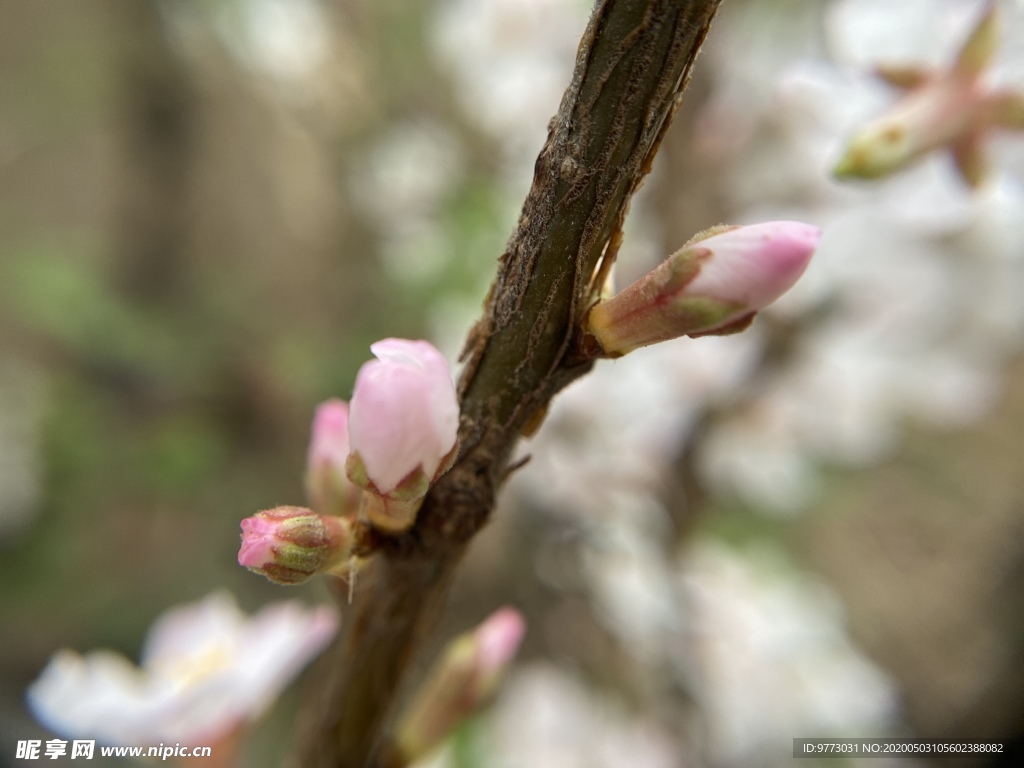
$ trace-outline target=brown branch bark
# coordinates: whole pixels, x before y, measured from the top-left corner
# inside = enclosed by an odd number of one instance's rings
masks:
[[[600,0],[579,46],[574,73],[536,164],[534,179],[515,231],[500,261],[485,311],[469,339],[460,383],[461,415],[459,460],[431,491],[413,529],[399,538],[374,541],[375,556],[359,580],[354,603],[346,611],[343,632],[330,652],[332,667],[303,715],[292,765],[301,768],[359,768],[389,764],[383,737],[405,671],[423,637],[438,619],[451,577],[469,540],[486,522],[515,444],[527,425],[534,423],[560,389],[589,370],[591,363],[573,363],[574,329],[593,299],[594,275],[614,260],[630,198],[639,187],[679,102],[691,68],[721,0]]]

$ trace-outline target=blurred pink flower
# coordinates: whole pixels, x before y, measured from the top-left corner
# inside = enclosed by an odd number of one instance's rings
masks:
[[[162,743],[212,744],[264,712],[301,668],[322,650],[337,629],[338,618],[328,607],[309,608],[298,602],[281,602],[266,607],[250,619],[240,611],[232,595],[219,591],[198,602],[170,610],[157,619],[148,634],[139,668],[116,652],[101,650],[82,655],[69,650],[59,650],[27,692],[28,705],[38,720],[54,732],[70,738],[91,738],[108,745],[152,745]]]
[[[698,236],[650,273],[615,296],[594,306],[588,317],[588,329],[598,343],[604,356],[617,357],[638,348],[681,336],[722,335],[746,329],[756,313],[772,303],[793,286],[807,266],[820,238],[820,230],[812,225],[789,221],[777,221],[740,227],[714,228]]]

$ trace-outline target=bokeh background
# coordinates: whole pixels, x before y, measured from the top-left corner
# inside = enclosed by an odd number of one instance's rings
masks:
[[[822,250],[800,286],[742,337],[672,342],[607,364],[562,395],[465,564],[445,618],[446,633],[464,630],[504,602],[522,609],[531,628],[519,661],[491,712],[470,724],[439,761],[456,766],[775,766],[789,764],[793,737],[894,735],[1002,740],[1019,748],[1024,731],[1024,196],[1024,135],[993,136],[991,178],[979,191],[964,187],[941,152],[892,180],[841,185],[828,174],[850,130],[896,98],[869,73],[878,60],[948,63],[982,7],[975,1],[727,0],[716,21],[683,106],[629,219],[618,279],[625,286],[700,230],[715,224],[791,217],[823,226]],[[316,403],[348,394],[371,341],[387,336],[433,339],[454,363],[514,222],[591,6],[584,0],[82,0],[0,4],[0,765],[12,764],[16,739],[48,737],[24,707],[24,691],[58,648],[112,648],[136,659],[148,626],[164,609],[226,587],[247,610],[287,597],[326,601],[324,584],[279,588],[237,567],[238,521],[259,509],[301,501],[306,439]],[[280,765],[301,691],[293,687],[253,732],[245,765]],[[991,79],[1024,87],[1024,3],[1001,2],[1006,37]]]

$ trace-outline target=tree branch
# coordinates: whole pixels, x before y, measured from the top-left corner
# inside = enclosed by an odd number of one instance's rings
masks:
[[[598,3],[578,49],[574,74],[535,166],[535,175],[516,229],[504,253],[482,317],[471,334],[463,357],[467,362],[459,384],[461,401],[460,456],[455,466],[431,490],[412,530],[396,539],[374,539],[366,548],[377,552],[359,581],[354,603],[347,611],[342,634],[330,652],[332,667],[304,715],[293,765],[302,768],[360,768],[388,763],[383,737],[404,673],[421,640],[439,618],[452,574],[469,540],[486,522],[515,444],[526,427],[536,424],[557,391],[588,371],[593,363],[572,361],[574,331],[601,284],[595,279],[613,264],[631,195],[638,189],[677,107],[694,61],[720,0],[603,0]]]

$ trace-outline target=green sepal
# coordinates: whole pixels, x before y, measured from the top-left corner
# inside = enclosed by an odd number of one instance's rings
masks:
[[[750,312],[713,330],[687,334],[692,338],[698,338],[708,336],[723,336],[736,334],[748,330],[757,314],[756,312]]]
[[[733,322],[738,312],[742,312],[746,305],[738,302],[729,302],[707,297],[693,297],[677,298],[671,304],[674,326],[681,329],[692,328],[681,333],[689,336],[714,334],[720,327],[726,327]]]
[[[364,462],[358,452],[354,451],[348,455],[345,465],[346,474],[351,481],[356,485],[364,489],[369,490],[373,489],[373,485],[369,478]]]
[[[953,68],[954,72],[969,77],[977,77],[992,63],[998,47],[1000,30],[996,6],[994,2],[989,2],[986,9],[960,50]]]
[[[1024,92],[1010,91],[1002,91],[993,95],[991,103],[994,123],[1000,127],[1011,130],[1024,130]]]

